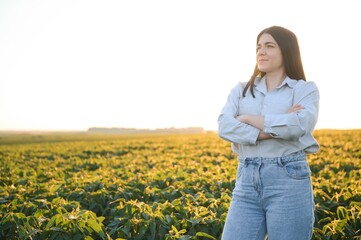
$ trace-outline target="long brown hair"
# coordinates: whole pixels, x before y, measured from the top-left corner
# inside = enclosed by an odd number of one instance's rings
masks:
[[[295,34],[289,30],[285,28],[278,26],[273,26],[263,30],[258,34],[257,39],[257,45],[261,36],[261,35],[266,33],[271,35],[275,40],[279,46],[281,51],[284,66],[286,75],[292,79],[298,80],[302,80],[306,81],[306,78],[304,72],[297,38]],[[243,91],[243,97],[244,97],[249,87],[251,93],[254,98],[254,82],[257,76],[262,78],[266,73],[259,70],[257,64],[256,65],[253,74],[247,83]]]

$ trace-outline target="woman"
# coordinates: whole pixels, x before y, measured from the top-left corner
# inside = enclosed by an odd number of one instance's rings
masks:
[[[314,220],[314,204],[310,173],[310,169],[306,160],[306,154],[318,152],[319,146],[312,134],[318,117],[319,101],[319,92],[315,82],[307,82],[304,73],[297,39],[294,33],[282,27],[273,26],[263,30],[257,37],[256,57],[257,63],[253,74],[248,82],[238,84],[232,89],[227,101],[218,119],[219,128],[218,133],[221,138],[232,143],[232,149],[238,156],[239,164],[231,203],[222,235],[222,240],[263,240],[267,234],[269,240],[302,240],[311,239]]]

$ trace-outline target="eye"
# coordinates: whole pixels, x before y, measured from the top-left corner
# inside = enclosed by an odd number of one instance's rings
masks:
[[[266,48],[274,48],[274,45],[270,44],[266,46],[268,47]]]

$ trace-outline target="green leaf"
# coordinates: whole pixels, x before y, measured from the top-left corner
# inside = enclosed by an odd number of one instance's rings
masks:
[[[106,238],[105,234],[102,229],[102,225],[100,224],[96,221],[92,219],[89,219],[87,222],[90,227],[103,239],[107,239]]]
[[[55,226],[55,224],[56,216],[53,216],[48,223],[48,225],[47,223],[45,229],[49,229],[54,226]]]
[[[30,237],[37,234],[37,233],[41,233],[42,231],[39,229],[35,229],[29,232],[28,233],[24,238],[25,239],[30,239],[28,238],[32,239]]]
[[[94,240],[91,236],[87,236],[83,239],[86,240]]]
[[[193,224],[191,225],[193,226],[199,223],[199,221],[200,223],[202,219],[200,218],[196,218],[198,219],[190,219],[186,220],[188,221]]]
[[[49,192],[52,193],[56,192],[62,185],[63,184],[56,184],[58,185],[54,185],[50,187]]]
[[[192,239],[192,236],[188,235],[183,235],[185,236],[182,236],[178,239],[181,240],[188,240]]]
[[[156,224],[154,220],[150,222],[150,228],[149,226],[151,234],[151,239],[152,239],[154,240],[156,235]]]
[[[318,222],[318,224],[322,224],[331,222],[332,220],[332,218],[330,217],[325,217],[327,218],[320,219]]]
[[[101,227],[95,220],[91,219],[90,218],[87,222],[90,227],[97,233],[100,233],[98,232],[102,231]]]
[[[57,227],[61,222],[65,222],[62,215],[58,214],[54,216],[56,217],[55,220],[55,221]]]
[[[343,233],[344,227],[347,222],[347,220],[345,219],[341,220],[334,220],[337,221],[336,230],[337,230]]]
[[[156,201],[154,204],[153,202],[152,211],[153,212],[155,212],[156,208],[157,210],[158,204]]]
[[[206,233],[202,232],[197,232],[196,235],[198,237],[203,237],[208,238],[214,240],[216,240],[216,238]]]
[[[10,221],[11,217],[11,213],[7,213],[0,221],[0,224],[3,225],[5,223]]]
[[[171,216],[170,215],[166,215],[166,221],[169,225],[173,223],[173,220]]]
[[[102,223],[105,219],[106,218],[102,216],[97,218],[98,222]]]
[[[26,218],[25,214],[21,213],[14,213],[13,216],[13,218],[17,226],[17,228],[20,228],[20,233],[22,233],[25,231],[21,229],[23,227],[22,224],[23,221],[20,220],[26,219]],[[26,232],[25,233],[26,235]]]
[[[173,225],[172,224],[171,228],[174,233],[178,233],[178,229]]]
[[[347,210],[345,207],[341,206],[340,205],[337,209],[337,213],[338,219],[342,220],[346,219],[346,220],[348,219],[348,215]]]
[[[26,219],[26,217],[24,213],[15,213],[13,214],[14,220],[15,218],[17,222],[18,221],[22,219]]]

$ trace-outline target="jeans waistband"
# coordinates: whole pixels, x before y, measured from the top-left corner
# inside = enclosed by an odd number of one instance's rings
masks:
[[[305,151],[302,150],[285,156],[279,157],[266,158],[260,157],[247,157],[243,159],[240,160],[240,163],[249,164],[255,163],[274,164],[280,164],[282,165],[289,162],[303,161],[306,160],[306,155]]]

